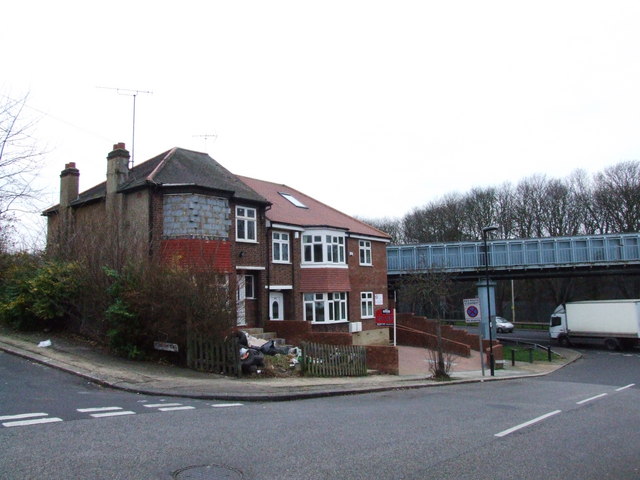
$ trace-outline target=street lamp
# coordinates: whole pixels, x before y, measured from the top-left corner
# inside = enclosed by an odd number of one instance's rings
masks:
[[[482,227],[482,233],[484,245],[485,261],[485,286],[487,294],[487,309],[490,345],[490,355],[489,359],[491,376],[495,376],[495,362],[493,350],[492,322],[491,319],[491,302],[489,284],[489,263],[487,243],[487,237],[488,233],[498,230],[498,226],[492,225],[490,226]]]

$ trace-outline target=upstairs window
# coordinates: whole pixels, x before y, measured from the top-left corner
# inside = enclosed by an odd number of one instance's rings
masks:
[[[289,233],[281,232],[272,232],[272,259],[274,263],[289,263],[290,259],[289,258]]]
[[[360,265],[372,265],[372,254],[371,243],[370,241],[360,240],[359,243],[359,253]]]
[[[345,264],[345,237],[341,235],[337,235],[325,232],[320,232],[316,233],[307,233],[303,235],[302,243],[303,253],[303,263],[326,264]]]
[[[236,206],[236,240],[241,241],[256,242],[257,236],[257,218],[256,209],[254,208]]]

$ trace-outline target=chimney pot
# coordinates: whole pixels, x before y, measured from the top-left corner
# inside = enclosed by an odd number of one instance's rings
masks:
[[[124,151],[125,147],[125,143],[124,142],[120,142],[116,144],[114,144],[113,149],[114,150],[123,149]]]

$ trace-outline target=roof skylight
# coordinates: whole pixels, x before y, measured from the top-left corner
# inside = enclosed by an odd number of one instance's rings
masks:
[[[309,208],[305,205],[299,200],[291,194],[287,193],[279,192],[280,195],[297,207],[302,208]]]

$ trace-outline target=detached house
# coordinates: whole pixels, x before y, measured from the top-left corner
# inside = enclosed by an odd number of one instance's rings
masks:
[[[101,249],[108,243],[115,252],[179,265],[213,269],[225,275],[231,288],[237,292],[237,325],[261,326],[270,320],[292,320],[309,322],[315,331],[356,331],[375,327],[374,310],[388,307],[387,288],[386,245],[389,241],[388,235],[287,186],[234,175],[206,154],[178,148],[174,148],[132,168],[129,164],[129,153],[121,142],[107,156],[107,181],[84,192],[79,193],[79,172],[74,163],[67,164],[61,175],[60,203],[43,212],[48,218],[48,246],[55,249],[73,243],[82,236],[84,248]]]

